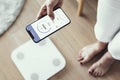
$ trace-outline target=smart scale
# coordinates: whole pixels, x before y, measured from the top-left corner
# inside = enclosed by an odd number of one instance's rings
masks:
[[[20,72],[24,79],[25,80],[47,80],[54,75],[60,71],[65,67],[66,63],[65,59],[64,58],[56,47],[49,38],[47,38],[38,43],[35,43],[31,40],[28,41],[13,51],[12,55],[11,56],[13,61]]]
[[[54,15],[55,17],[53,21],[48,15],[47,15],[40,19],[30,24],[26,27],[26,30],[30,36],[31,36],[32,40],[30,40],[25,43],[13,51],[12,55],[12,59],[18,69],[24,78],[24,80],[46,80],[48,79],[60,71],[65,67],[66,63],[65,59],[63,57],[59,51],[52,42],[49,38],[45,38],[52,34],[61,29],[65,26],[69,24],[70,22],[70,20],[66,15],[62,9],[58,8],[59,9],[54,10]]]

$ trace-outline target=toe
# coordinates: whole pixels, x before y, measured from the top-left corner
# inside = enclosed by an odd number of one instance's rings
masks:
[[[78,57],[82,56],[82,52],[84,51],[80,50],[78,54]]]
[[[101,76],[101,72],[102,74],[101,70],[98,75],[100,78]]]
[[[100,72],[99,75],[100,77],[102,74],[102,72]]]
[[[100,72],[97,72],[97,77],[101,76],[100,75]]]
[[[103,72],[102,73],[101,71],[100,76],[103,76]]]
[[[99,72],[98,77],[101,77],[102,76],[102,72]]]
[[[90,75],[93,75],[94,71],[94,69],[89,69],[88,71]]]
[[[96,73],[94,64],[93,64],[88,71],[92,74],[91,75],[95,77]]]
[[[77,61],[78,60],[79,61],[83,59],[82,52],[81,50],[78,55]]]
[[[98,71],[96,76],[99,77],[99,73]]]
[[[79,62],[83,64],[84,64],[88,62],[88,57],[86,56],[87,57],[83,58],[84,59]]]
[[[78,57],[77,60],[79,61],[83,60],[83,59],[82,55],[81,57]]]
[[[97,74],[94,70],[93,75],[95,78],[97,75]]]
[[[80,54],[79,52],[78,57],[82,57],[81,52]]]
[[[91,76],[92,72],[93,71],[88,71]]]
[[[98,72],[95,72],[95,77],[99,77],[98,74]]]

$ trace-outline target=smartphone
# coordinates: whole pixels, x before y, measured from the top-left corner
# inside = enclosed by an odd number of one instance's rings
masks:
[[[54,10],[53,14],[54,12],[54,19],[53,20],[47,15],[32,23],[28,25],[27,24],[26,30],[34,42],[37,43],[49,36],[57,31],[61,29],[67,25],[71,22],[70,19],[69,19],[61,8],[57,8],[59,9]]]

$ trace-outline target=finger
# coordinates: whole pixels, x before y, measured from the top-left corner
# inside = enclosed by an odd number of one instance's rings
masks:
[[[47,12],[45,11],[43,12],[38,13],[37,17],[35,18],[39,19],[43,17],[43,16],[47,14]]]
[[[54,19],[53,6],[52,5],[48,5],[47,8],[47,14],[52,18],[50,19]]]
[[[57,4],[54,9],[56,9],[62,7],[63,3],[63,1],[61,1],[58,3]]]
[[[59,2],[58,6],[61,7],[63,5],[63,1]]]
[[[43,5],[39,11],[36,18],[39,19],[45,15],[47,14],[47,10],[45,5]]]

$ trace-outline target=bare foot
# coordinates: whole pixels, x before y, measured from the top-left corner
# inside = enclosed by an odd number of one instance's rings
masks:
[[[104,75],[109,69],[115,60],[116,59],[113,59],[109,52],[106,52],[100,60],[92,65],[88,71],[92,76],[99,77]]]
[[[107,43],[97,42],[95,43],[94,43],[85,47],[84,48],[80,50],[78,57],[78,62],[79,60],[80,64],[83,64],[87,62],[92,59],[95,55],[99,53],[106,48]]]

